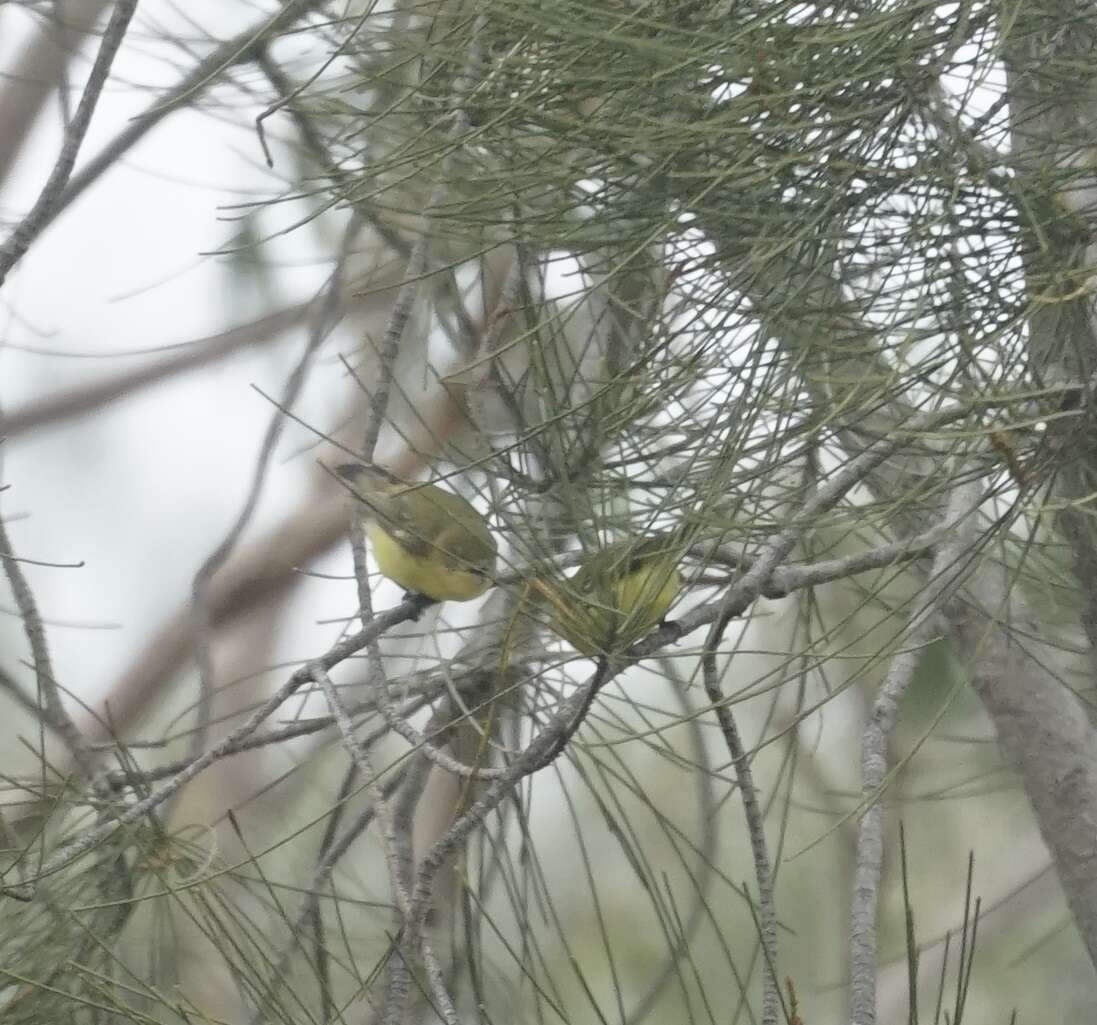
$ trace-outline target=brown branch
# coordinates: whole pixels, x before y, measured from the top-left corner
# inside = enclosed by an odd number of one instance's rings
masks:
[[[299,578],[298,569],[320,557],[342,538],[346,529],[345,506],[341,496],[333,494],[331,484],[320,497],[314,496],[264,537],[243,548],[230,558],[208,589],[206,599],[211,629],[220,629],[230,625],[261,604],[280,599],[294,587]],[[170,614],[125,673],[113,685],[108,696],[113,727],[121,734],[132,724],[145,707],[161,693],[192,653],[192,620],[187,607]]]
[[[186,343],[182,350],[155,363],[122,373],[117,376],[31,401],[5,415],[0,415],[0,435],[9,440],[32,429],[56,424],[94,411],[118,399],[126,397],[144,387],[177,374],[205,366],[252,344],[274,340],[280,334],[306,320],[310,304],[302,303],[279,310],[222,332]]]
[[[262,604],[275,601],[287,595],[300,579],[300,569],[315,561],[343,539],[347,530],[346,498],[327,474],[318,477],[316,489],[284,521],[265,536],[241,548],[229,559],[212,583],[207,598],[211,627],[216,630],[232,624]],[[121,735],[171,681],[173,675],[185,665],[191,653],[191,621],[189,611],[184,607],[169,615],[130,666],[111,687],[106,700],[111,709],[111,725]],[[452,437],[462,418],[458,406],[441,393],[426,414],[434,438]],[[407,475],[414,473],[421,455],[410,451],[403,458],[387,463],[396,474]]]

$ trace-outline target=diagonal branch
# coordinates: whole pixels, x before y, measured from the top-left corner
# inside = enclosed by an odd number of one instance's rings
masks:
[[[5,181],[41,111],[59,83],[63,83],[69,63],[79,51],[80,44],[94,29],[103,11],[108,5],[108,0],[85,0],[80,5],[66,5],[63,21],[43,19],[14,63],[3,75],[4,86],[0,91],[0,182]]]
[[[301,687],[314,680],[317,672],[325,672],[363,648],[375,638],[397,624],[414,618],[421,610],[420,602],[408,599],[375,619],[366,627],[336,644],[322,656],[303,665],[242,724],[196,758],[166,784],[130,806],[112,820],[104,822],[61,845],[39,868],[35,876],[26,885],[0,887],[0,891],[21,900],[33,899],[33,883],[58,872],[104,841],[118,829],[137,822],[170,798],[183,786],[235,748],[245,739],[250,736]]]
[[[34,400],[0,415],[0,434],[10,440],[28,431],[57,424],[84,415],[168,377],[205,366],[253,344],[274,340],[283,332],[303,322],[308,314],[311,303],[301,303],[274,312],[214,335],[184,343],[182,351],[140,368],[120,373],[116,376]]]
[[[60,154],[35,204],[0,247],[0,286],[2,286],[9,271],[25,254],[34,240],[54,216],[61,202],[62,193],[69,181],[80,148],[115,58],[137,5],[137,0],[118,0],[104,31],[101,43],[75,114],[65,130]]]
[[[168,114],[198,98],[229,69],[254,59],[260,48],[275,34],[287,28],[323,4],[323,0],[289,0],[276,12],[221,44],[199,63],[174,87],[138,116],[94,157],[86,162],[51,203],[49,209],[37,224],[36,234],[43,230],[105,172],[109,169]]]

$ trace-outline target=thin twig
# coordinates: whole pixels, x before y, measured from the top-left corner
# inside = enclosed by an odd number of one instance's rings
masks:
[[[493,781],[482,797],[473,803],[432,846],[419,865],[411,901],[411,912],[406,928],[409,943],[414,944],[420,935],[430,909],[436,873],[475,828],[509,795],[522,779],[548,766],[559,756],[580,727],[598,692],[624,666],[603,659],[593,677],[563,702],[544,728],[507,767],[505,775]]]
[[[937,633],[937,612],[951,596],[960,576],[967,570],[967,560],[976,536],[978,495],[972,485],[958,487],[950,494],[945,520],[962,520],[951,538],[938,547],[920,605],[911,618],[907,640],[902,651],[895,657],[875,700],[861,738],[862,799],[869,803],[858,824],[855,877],[851,908],[850,951],[851,975],[851,1022],[855,1025],[876,1025],[876,981],[878,969],[877,916],[883,856],[883,804],[881,796],[887,775],[887,744],[897,722],[900,703],[914,676],[924,647]]]
[[[101,43],[75,114],[65,130],[60,154],[33,207],[17,225],[0,249],[0,287],[4,282],[8,273],[25,254],[34,240],[54,215],[61,202],[63,191],[68,183],[80,148],[116,55],[120,47],[137,4],[137,0],[118,0],[103,33]]]
[[[341,836],[322,845],[322,852],[314,869],[307,896],[289,930],[289,941],[273,962],[270,985],[251,1020],[251,1025],[259,1025],[266,1020],[267,1008],[280,987],[290,979],[288,969],[295,950],[301,945],[305,924],[318,913],[321,890],[326,886],[338,863],[358,838],[369,828],[375,817],[375,808],[371,804],[361,812]],[[390,800],[400,787],[407,775],[407,767],[402,767],[381,785],[381,792],[385,800]]]
[[[265,17],[220,45],[198,64],[176,85],[143,112],[132,119],[122,131],[74,175],[40,227],[44,228],[122,157],[169,113],[197,99],[229,69],[254,59],[258,47],[268,41],[273,34],[287,28],[323,4],[324,0],[289,0],[273,14]]]
[[[330,677],[322,667],[313,667],[312,679],[320,686],[331,709],[348,752],[362,775],[364,784],[374,805],[375,814],[382,826],[382,835],[385,840],[386,859],[391,860],[393,856],[391,840],[393,835],[392,814],[388,801],[383,798],[368,751],[359,741],[355,734],[353,724]],[[409,895],[400,885],[399,874],[390,863],[390,874],[393,884],[393,896],[399,906],[406,911]]]
[[[420,604],[411,600],[406,601],[378,617],[366,628],[336,644],[321,657],[302,666],[240,726],[203,753],[165,785],[129,807],[112,821],[103,823],[63,844],[42,864],[32,882],[48,876],[64,868],[109,837],[115,830],[138,821],[250,735],[294,693],[305,684],[313,682],[316,671],[326,671],[361,649],[372,639],[398,623],[412,619],[420,611]],[[29,884],[23,887],[0,887],[0,892],[25,900],[33,899],[33,887]]]
[[[181,344],[182,351],[147,366],[121,373],[116,376],[34,400],[0,416],[0,434],[9,439],[31,430],[51,425],[92,412],[120,398],[133,394],[142,388],[177,374],[208,365],[249,345],[275,340],[280,333],[299,324],[306,317],[311,304],[299,303],[211,336]]]
[[[381,825],[382,845],[387,866],[393,901],[402,921],[407,922],[409,907],[409,896],[405,863],[411,838],[399,829],[392,807],[382,794],[368,753],[358,741],[337,691],[326,673],[318,669],[314,673],[314,679],[322,688],[338,725],[348,752],[364,777],[364,784],[371,798],[376,817]],[[396,956],[390,969],[389,991],[383,1020],[387,1023],[391,1017],[393,1008],[403,1009],[410,991],[411,976],[409,967],[402,957]],[[403,967],[395,967],[398,961]]]
[[[0,560],[10,585],[32,653],[42,720],[60,736],[80,769],[86,781],[90,782],[94,772],[94,761],[85,738],[65,708],[53,669],[44,625],[31,589],[14,554],[4,520],[0,516]]]
[[[734,717],[722,691],[716,663],[716,651],[727,625],[722,617],[713,626],[706,641],[702,662],[704,686],[717,718],[723,736],[734,765],[750,841],[758,890],[758,922],[764,962],[761,1025],[778,1025],[782,1001],[778,973],[777,920],[772,867],[766,844],[764,816],[753,779],[749,757],[742,743]]]
[[[250,487],[239,515],[223,539],[207,558],[196,574],[192,586],[192,607],[195,661],[198,669],[200,694],[196,711],[197,726],[191,740],[190,755],[195,758],[205,745],[215,690],[215,676],[211,648],[212,618],[207,599],[208,583],[234,549],[251,519],[258,502],[272,457],[285,425],[285,419],[279,408],[271,417],[256,462]],[[341,298],[346,255],[357,229],[357,218],[351,218],[344,235],[339,259],[324,288],[322,301],[316,305],[306,344],[298,362],[287,379],[280,403],[281,408],[291,408],[296,402],[315,354],[341,317]]]

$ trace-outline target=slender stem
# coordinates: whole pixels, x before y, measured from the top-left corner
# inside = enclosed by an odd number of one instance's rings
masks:
[[[337,691],[326,672],[316,669],[313,678],[321,686],[338,725],[348,752],[364,778],[365,785],[371,798],[376,817],[380,823],[384,854],[387,865],[393,902],[403,921],[407,922],[409,902],[405,864],[410,837],[399,829],[392,807],[381,791],[368,753],[358,741]],[[398,951],[390,969],[389,990],[383,1019],[385,1023],[401,1020],[411,985],[411,975],[408,963]]]
[[[356,219],[352,218],[344,235],[341,255],[325,287],[322,301],[316,307],[305,347],[298,362],[287,379],[281,400],[268,425],[256,462],[250,486],[241,511],[227,533],[196,573],[192,586],[192,609],[194,652],[199,674],[200,695],[197,710],[197,727],[191,739],[191,756],[196,757],[204,747],[209,727],[216,684],[211,645],[213,626],[207,595],[211,579],[233,551],[251,520],[259,500],[273,454],[285,426],[285,416],[282,411],[293,406],[304,384],[314,356],[339,319],[345,257],[356,232]]]
[[[765,964],[763,970],[762,1025],[778,1025],[781,1008],[781,996],[778,972],[777,919],[772,868],[765,836],[764,816],[753,779],[750,760],[744,747],[733,715],[724,698],[717,669],[715,650],[723,633],[719,620],[710,632],[702,662],[703,676],[706,693],[713,707],[735,769],[749,835],[758,889],[758,922]]]
[[[94,761],[85,738],[65,708],[53,669],[44,625],[32,590],[14,553],[4,520],[0,516],[0,562],[11,587],[14,598],[32,654],[43,721],[62,738],[87,781],[91,781],[94,771]]]
[[[313,681],[316,670],[326,671],[362,648],[372,639],[399,622],[412,618],[418,608],[413,601],[405,601],[372,622],[370,626],[336,644],[320,658],[301,667],[239,727],[203,753],[163,786],[129,807],[111,821],[104,822],[63,844],[40,867],[34,881],[56,873],[108,838],[116,829],[133,824],[167,800],[183,786],[256,731],[260,725],[303,685]],[[21,887],[0,886],[0,892],[24,900],[33,899],[33,887],[29,884]]]
[[[53,217],[61,202],[63,192],[69,181],[76,159],[114,61],[137,5],[137,0],[118,0],[104,30],[101,43],[75,114],[65,130],[60,154],[33,207],[14,229],[0,249],[0,287],[4,282],[8,273],[27,252],[31,244]]]
[[[92,412],[116,400],[133,394],[142,388],[178,374],[209,365],[251,345],[265,344],[278,338],[286,329],[294,327],[306,318],[310,304],[298,303],[208,337],[163,346],[163,351],[172,353],[159,361],[100,380],[31,400],[0,416],[0,435],[10,440],[28,431],[55,424]]]
[[[905,647],[893,660],[872,707],[861,741],[862,799],[869,803],[858,824],[854,886],[851,907],[850,952],[851,974],[851,1025],[876,1025],[876,984],[878,969],[877,919],[884,846],[884,809],[881,795],[887,776],[887,743],[897,723],[900,703],[912,681],[924,647],[937,633],[940,618],[935,614],[947,602],[968,566],[968,557],[976,538],[978,494],[972,485],[958,487],[950,494],[945,520],[960,520],[960,526],[938,548],[919,608],[913,615]]]
[[[302,942],[305,925],[318,913],[321,890],[328,882],[337,864],[361,835],[369,828],[375,817],[375,807],[371,805],[361,812],[341,836],[335,839],[333,832],[325,837],[321,855],[314,869],[307,897],[289,930],[290,940],[273,962],[274,968],[271,974],[271,982],[251,1021],[251,1025],[261,1025],[268,1020],[267,1011],[271,1000],[290,977],[288,970],[294,952]],[[382,786],[382,796],[389,801],[402,784],[407,774],[405,769],[398,769]]]
[[[221,44],[187,74],[182,80],[142,113],[133,118],[123,130],[95,156],[86,162],[78,173],[74,175],[40,227],[44,228],[108,170],[168,114],[197,99],[230,68],[254,59],[258,47],[268,42],[273,34],[287,28],[323,4],[325,0],[290,0],[272,15],[264,16],[257,23]]]

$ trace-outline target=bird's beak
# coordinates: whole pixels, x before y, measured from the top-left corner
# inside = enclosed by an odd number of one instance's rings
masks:
[[[352,481],[361,475],[363,469],[359,464],[347,463],[334,467],[335,472],[345,480]]]

